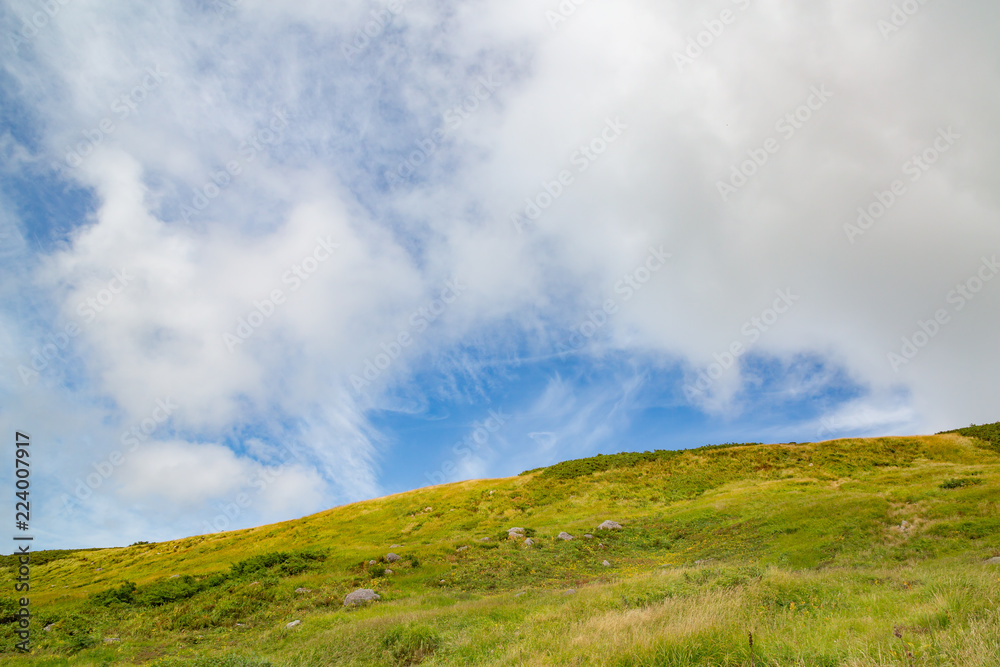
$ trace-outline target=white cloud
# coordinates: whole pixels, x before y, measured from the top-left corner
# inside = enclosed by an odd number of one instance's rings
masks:
[[[287,439],[304,448],[311,469],[288,476],[331,504],[379,492],[380,437],[366,412],[430,359],[447,373],[476,373],[452,346],[462,341],[489,351],[525,334],[538,354],[606,298],[654,244],[672,252],[672,261],[612,318],[597,350],[681,365],[690,378],[709,366],[773,300],[775,290],[792,288],[802,301],[752,343],[755,353],[785,362],[805,353],[818,358],[869,392],[832,416],[865,429],[901,424],[922,431],[995,418],[996,319],[1000,282],[990,283],[960,313],[946,300],[950,289],[975,275],[981,256],[999,252],[995,121],[1000,93],[984,83],[996,79],[993,35],[997,8],[982,2],[962,11],[931,4],[887,41],[876,28],[885,9],[858,2],[791,7],[770,0],[748,3],[587,2],[554,31],[537,3],[485,0],[455,7],[412,2],[351,62],[339,47],[363,28],[379,3],[243,3],[221,16],[165,0],[132,7],[80,0],[69,4],[4,66],[39,135],[37,146],[6,132],[0,150],[19,164],[64,163],[68,150],[97,145],[62,177],[93,192],[97,207],[75,234],[7,275],[1,291],[42,308],[4,311],[0,338],[26,351],[52,327],[78,320],[81,332],[76,351],[36,384],[53,405],[77,405],[79,423],[131,425],[166,396],[179,402],[168,449],[150,451],[125,489],[137,500],[164,494],[189,471],[187,504],[226,494],[253,462],[216,443],[244,428],[262,441]],[[623,409],[642,385],[637,377],[587,394],[554,379],[527,419],[558,450],[592,443],[624,422]],[[470,287],[388,370],[366,398],[349,383],[383,344],[409,328],[409,316],[455,275]],[[503,83],[415,173],[419,187],[383,190],[384,174],[406,159],[480,76],[491,74]],[[863,235],[850,244],[843,227],[904,172],[904,164],[949,126],[962,137]],[[895,373],[885,358],[939,308],[951,308],[952,321],[906,367]],[[739,17],[681,72],[673,56],[726,6]],[[231,353],[222,338],[277,288],[288,300]],[[781,147],[725,202],[716,184],[771,137]],[[521,235],[509,221],[566,169],[574,180]],[[281,277],[329,235],[340,247],[295,292]],[[748,378],[734,370],[715,385],[713,400],[699,405],[718,414],[735,413]],[[834,93],[789,137],[774,124],[803,104],[818,85]],[[182,211],[234,159],[240,170],[186,225]],[[78,304],[100,295],[121,268],[134,277],[90,322]],[[2,386],[17,400],[2,417],[37,413],[46,397],[25,392],[16,375]],[[628,126],[595,160],[575,161],[611,118]],[[116,432],[84,451],[77,443],[64,472],[83,469],[115,446]],[[270,500],[294,512],[291,482],[283,481]],[[270,142],[260,134],[279,110],[289,121]],[[108,508],[107,525],[139,526],[141,521]],[[26,255],[23,229],[0,245]],[[12,16],[28,16],[38,5],[12,2]],[[199,451],[213,464],[192,473]],[[147,67],[166,74],[151,86]],[[115,126],[94,140],[104,118]],[[115,111],[124,95],[136,109]],[[3,357],[13,369],[21,356]]]

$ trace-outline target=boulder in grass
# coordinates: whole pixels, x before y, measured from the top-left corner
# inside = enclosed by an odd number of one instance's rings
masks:
[[[531,538],[527,538],[526,540],[525,538],[524,545],[527,546],[531,546],[535,543],[534,542]]]
[[[390,569],[387,568],[384,573],[386,575],[393,575],[394,573],[394,571]]]
[[[574,539],[573,536],[565,532],[560,532],[557,537],[560,539],[567,541]]]
[[[301,624],[301,620],[296,620],[286,624],[286,629],[289,629],[297,626]]]
[[[401,557],[394,553],[391,553],[391,552],[386,555],[385,560],[390,563],[395,562],[401,560]]]
[[[313,590],[302,587],[295,589],[295,592],[301,594],[308,593],[313,592],[311,591]]]
[[[598,530],[619,530],[623,527],[618,523],[614,521],[606,520],[598,526]]]
[[[468,550],[468,546],[461,546],[457,548],[456,551],[460,552]]]
[[[610,567],[611,564],[610,564],[608,560],[605,560],[602,562],[602,566],[606,567]]]
[[[994,557],[989,559],[985,562],[988,564],[993,564],[1000,565],[1000,557]]]
[[[593,535],[591,534],[585,534],[584,537],[586,539],[593,539]]]
[[[377,594],[371,589],[359,589],[345,596],[345,606],[350,605],[360,605],[380,600],[381,596]]]

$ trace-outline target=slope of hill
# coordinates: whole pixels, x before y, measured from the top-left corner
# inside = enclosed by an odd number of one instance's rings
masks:
[[[32,657],[14,653],[12,562],[5,560],[1,664],[312,665],[552,665],[751,665],[751,646],[755,665],[1000,665],[1000,566],[987,561],[1000,555],[1000,432],[995,425],[930,436],[829,441],[825,443],[729,446],[616,455],[566,462],[510,478],[448,484],[340,507],[295,521],[168,542],[94,551],[55,552],[32,569]],[[344,606],[344,595],[361,587],[376,590],[382,600],[358,608]],[[523,527],[534,545],[507,538],[510,527]],[[622,530],[597,530],[605,519],[621,523]]]

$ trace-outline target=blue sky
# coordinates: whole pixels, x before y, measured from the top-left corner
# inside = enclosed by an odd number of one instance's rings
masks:
[[[293,518],[344,503],[460,479],[505,476],[575,457],[731,442],[800,442],[851,436],[922,433],[996,420],[997,318],[1000,302],[997,94],[997,69],[994,4],[918,5],[899,15],[892,2],[819,2],[797,8],[775,1],[541,3],[517,0],[371,2],[157,1],[127,7],[101,0],[7,1],[0,5],[0,260],[0,424],[33,435],[33,529],[40,547],[81,547],[166,539]]]

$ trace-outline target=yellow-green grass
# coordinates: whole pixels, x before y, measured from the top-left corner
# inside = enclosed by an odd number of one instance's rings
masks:
[[[116,549],[75,552],[32,569],[33,655],[15,654],[12,623],[3,624],[1,664],[403,665],[407,664],[586,665],[750,665],[748,633],[753,633],[755,665],[1000,665],[1000,566],[983,562],[1000,554],[1000,457],[995,444],[954,434],[918,437],[841,440],[822,443],[726,447],[570,462],[511,478],[442,485],[342,507],[293,521],[247,530]],[[326,558],[291,576],[263,570],[251,578],[234,576],[195,595],[159,606],[131,603],[97,604],[92,596],[130,581],[147,588],[229,571],[232,564],[267,553],[322,550]],[[383,600],[363,608],[344,608],[344,595],[357,588],[373,588]],[[524,526],[537,545],[505,540],[507,527]],[[384,557],[393,543],[403,562],[366,564]],[[4,604],[11,608],[13,570],[7,566]],[[595,530],[607,518],[623,524],[621,532]],[[555,539],[560,530],[577,536],[570,542]],[[378,576],[387,565],[395,574]]]

